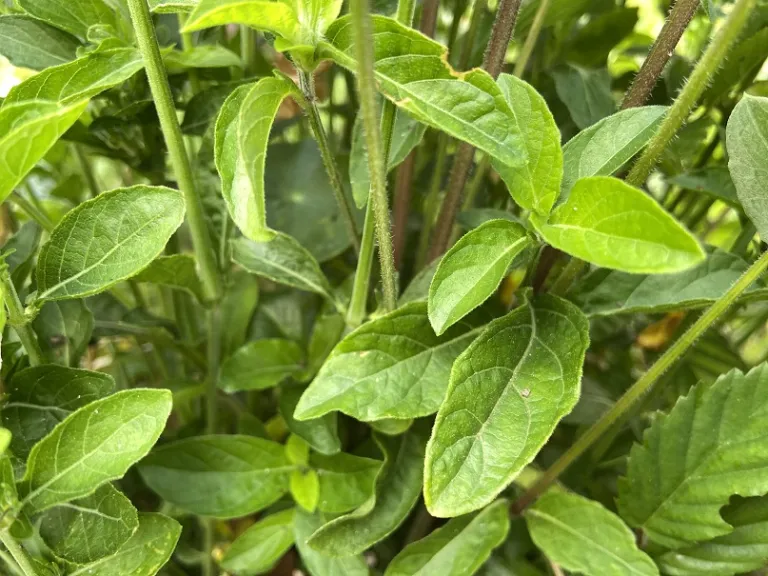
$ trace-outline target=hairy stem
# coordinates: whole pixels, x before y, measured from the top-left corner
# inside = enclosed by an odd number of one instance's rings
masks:
[[[664,119],[659,129],[626,178],[629,184],[639,186],[643,184],[668,144],[685,121],[711,79],[722,63],[731,45],[739,35],[755,5],[756,0],[737,0],[726,21],[716,35],[697,64],[689,80]]]
[[[13,537],[8,530],[2,530],[0,533],[0,540],[9,552],[25,576],[38,576],[30,560],[22,548]]]
[[[370,201],[366,209],[361,247],[353,283],[352,293],[346,319],[347,325],[352,328],[358,327],[364,320],[366,313],[366,306],[370,284],[370,279],[375,249],[375,223]]]
[[[551,0],[541,0],[525,42],[516,62],[514,70],[514,75],[521,78],[525,71],[528,62],[537,42],[548,11],[551,4]]]
[[[432,261],[444,253],[447,247],[461,200],[461,195],[472,165],[475,149],[469,144],[461,142],[455,156],[448,182],[446,194],[437,222],[433,239],[430,248],[428,261]],[[514,28],[522,0],[500,0],[490,38],[484,56],[483,67],[495,80],[502,70],[506,53]]]
[[[600,437],[623,419],[630,409],[648,393],[659,379],[695,342],[701,336],[718,321],[744,291],[748,289],[768,268],[768,251],[755,262],[750,267],[724,295],[702,314],[686,333],[681,336],[634,385],[594,424],[541,476],[537,483],[513,504],[513,512],[520,513],[540,495],[574,462],[592,446]]]
[[[376,87],[373,69],[373,37],[368,0],[351,0],[350,9],[352,17],[358,66],[358,88],[368,153],[368,162],[371,185],[369,203],[374,213],[384,297],[385,310],[395,310],[397,294],[396,275],[392,243],[390,218],[386,185],[387,159],[386,148],[382,143],[376,104]],[[393,124],[395,115],[394,108],[390,103],[384,110],[388,127]],[[388,140],[391,140],[391,127]]]
[[[312,132],[320,150],[322,159],[336,199],[345,223],[349,237],[356,252],[360,253],[360,246],[357,229],[351,204],[345,193],[341,174],[330,147],[329,141],[316,104],[316,97],[313,78],[311,74],[299,69],[298,74],[300,87],[305,97],[305,110],[307,114]]]
[[[674,52],[675,48],[699,6],[701,0],[676,0],[667,20],[652,47],[640,70],[634,79],[622,102],[621,109],[641,106],[647,101],[661,74],[666,64]]]
[[[179,187],[184,194],[188,221],[206,299],[211,300],[218,300],[222,293],[222,283],[219,274],[213,245],[204,216],[202,203],[196,189],[192,170],[186,150],[169,84],[166,70],[163,64],[152,20],[146,0],[127,0],[138,45],[144,61],[147,76],[166,144]]]
[[[15,287],[11,279],[7,264],[2,263],[2,270],[0,270],[0,288],[2,291],[2,297],[8,311],[8,323],[13,327],[27,354],[31,365],[35,367],[44,363],[44,357],[36,336],[34,332],[29,325],[29,320],[26,318],[23,305],[19,297]]]

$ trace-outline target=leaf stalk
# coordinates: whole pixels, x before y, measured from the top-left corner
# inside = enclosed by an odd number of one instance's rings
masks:
[[[0,288],[2,291],[2,296],[8,311],[8,323],[13,327],[27,354],[32,366],[38,366],[44,363],[44,356],[36,336],[29,324],[29,320],[25,314],[24,309],[14,285],[11,279],[9,270],[7,264],[3,262],[0,272]]]

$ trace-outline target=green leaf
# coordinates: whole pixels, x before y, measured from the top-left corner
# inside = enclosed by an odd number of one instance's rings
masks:
[[[669,183],[685,189],[692,190],[705,194],[714,199],[719,200],[734,208],[741,209],[741,204],[738,197],[736,189],[728,169],[723,166],[709,166],[683,173],[668,179]]]
[[[438,409],[445,395],[451,363],[475,338],[480,330],[475,323],[463,322],[437,337],[429,324],[426,302],[410,304],[365,324],[348,335],[336,346],[316,377],[304,393],[296,409],[295,416],[298,420],[313,419],[336,409],[363,422],[387,418],[411,418],[429,415]]]
[[[295,468],[287,459],[283,448],[280,444],[254,437],[237,435],[210,435],[189,438],[177,441],[154,450],[139,466],[139,470],[146,484],[168,502],[195,514],[225,519],[245,516],[265,508],[277,500],[288,491],[290,474]]]
[[[376,480],[375,494],[354,511],[328,522],[315,532],[308,541],[310,547],[328,556],[343,557],[359,554],[391,534],[406,519],[421,494],[424,451],[427,432],[424,426],[413,426],[403,437],[375,437],[385,459]]]
[[[301,469],[292,471],[290,479],[290,492],[295,501],[300,507],[309,512],[314,512],[317,507],[320,489],[318,475],[314,470],[308,469]]]
[[[35,318],[32,324],[42,350],[48,362],[76,367],[90,340],[94,325],[94,317],[82,300],[47,302]]]
[[[145,456],[160,436],[171,410],[171,394],[168,390],[133,389],[120,392],[88,404],[70,415],[32,449],[27,462],[27,469],[23,481],[25,493],[22,501],[30,511],[41,511],[61,503],[88,495],[105,482],[122,477],[131,465]]]
[[[763,567],[768,563],[768,497],[740,499],[722,510],[722,517],[726,522],[734,527],[733,532],[706,542],[699,543],[687,548],[666,552],[655,560],[664,573],[673,576],[729,576],[753,571]]]
[[[486,152],[498,161],[509,166],[522,166],[526,159],[525,145],[514,115],[506,101],[503,92],[487,73],[478,69],[458,74],[447,65],[445,47],[392,19],[373,15],[372,20],[375,51],[374,73],[381,93],[418,120],[436,129],[441,130]],[[320,57],[330,58],[343,67],[355,71],[357,66],[354,53],[352,22],[348,15],[333,22],[326,34],[327,41],[320,41],[318,48]]]
[[[668,108],[660,106],[648,106],[623,110],[603,119],[579,133],[566,143],[563,149],[563,169],[562,192],[563,196],[567,195],[577,180],[585,177],[614,174],[645,146],[655,132]]]
[[[108,25],[117,30],[117,12],[113,9],[103,0],[92,0],[67,3],[57,0],[17,0],[19,6],[29,14],[49,24],[83,39],[87,37],[88,29],[94,25]]]
[[[387,418],[379,420],[368,422],[372,429],[385,435],[392,436],[400,435],[404,433],[413,425],[414,421],[413,419],[399,419]]]
[[[224,570],[238,574],[258,574],[270,572],[281,558],[294,544],[294,509],[288,509],[265,517],[253,525],[236,539],[229,548],[221,560],[220,565]]]
[[[606,69],[590,70],[575,65],[569,64],[567,66],[552,72],[558,97],[567,107],[575,124],[582,130],[613,114],[615,110],[615,104],[611,91],[611,77]]]
[[[381,461],[341,452],[330,456],[313,453],[310,457],[310,465],[317,474],[319,481],[319,494],[318,509],[323,512],[334,514],[344,513],[363,505],[374,494],[374,487],[376,478],[382,465]]]
[[[0,17],[0,53],[8,59],[13,66],[39,70],[65,63],[75,59],[77,48],[81,45],[74,37],[51,26],[39,20],[21,15],[7,15]]]
[[[338,434],[337,414],[330,413],[318,418],[304,421],[299,421],[294,418],[294,412],[303,391],[302,389],[294,386],[284,386],[280,388],[279,409],[287,427],[291,432],[302,438],[315,450],[323,454],[334,454],[340,451],[341,444]]]
[[[139,526],[133,535],[118,551],[115,555],[107,557],[69,572],[67,576],[154,576],[170,558],[175,548],[181,533],[181,525],[174,520],[160,514],[148,513],[139,513]]]
[[[523,226],[503,219],[489,221],[463,236],[441,259],[430,286],[428,303],[429,311],[429,320],[435,332],[438,336],[489,298],[497,289],[515,258],[531,243],[531,238]]]
[[[184,117],[181,127],[183,133],[187,135],[204,136],[212,122],[215,121],[225,101],[236,88],[243,85],[238,82],[229,82],[219,85],[215,85],[202,90],[194,95],[188,102],[184,112]]]
[[[720,510],[732,495],[760,496],[768,492],[768,481],[764,472],[768,464],[768,447],[765,442],[767,424],[762,416],[768,404],[768,365],[762,364],[745,374],[735,369],[722,376],[711,386],[701,383],[677,402],[668,415],[657,417],[644,435],[643,444],[635,444],[630,453],[626,477],[619,480],[619,512],[630,525],[642,528],[650,539],[669,548],[677,548],[731,533],[734,528],[720,517]]]
[[[353,128],[349,167],[349,177],[354,201],[358,208],[364,207],[368,199],[370,184],[368,164],[368,155],[365,137],[365,132],[361,116],[358,114]],[[422,140],[426,126],[412,118],[402,111],[397,111],[392,132],[387,172],[391,171],[405,160],[408,155]]]
[[[242,347],[226,360],[222,366],[218,386],[226,392],[231,393],[241,391],[266,389],[276,386],[286,378],[301,371],[303,355],[301,348],[293,341],[281,339],[265,339],[250,342]]]
[[[221,305],[222,325],[228,327],[222,333],[222,357],[226,358],[234,352],[245,343],[251,322],[259,301],[259,289],[257,279],[243,271],[233,271],[230,277],[230,284],[224,295]]]
[[[322,366],[327,358],[341,338],[346,328],[346,324],[344,316],[335,310],[322,313],[315,318],[307,352],[307,367],[300,377],[301,381],[307,381],[313,378]]]
[[[507,102],[514,115],[518,130],[522,136],[527,156],[527,163],[518,167],[510,167],[494,159],[491,164],[504,181],[515,202],[524,210],[531,210],[547,216],[559,195],[563,169],[563,152],[560,145],[560,132],[544,99],[532,86],[516,77],[508,74],[501,74],[497,80]]]
[[[533,541],[552,561],[568,570],[589,576],[654,576],[659,574],[657,567],[648,556],[637,548],[634,535],[621,519],[598,503],[574,494],[556,491],[550,491],[542,496],[524,515]]]
[[[133,48],[117,48],[92,52],[71,62],[46,69],[11,89],[6,99],[7,104],[21,102],[34,99],[56,101],[64,104],[68,104],[95,96],[104,91],[123,83],[143,68],[143,61],[140,52]]]
[[[104,484],[91,495],[47,510],[40,517],[40,535],[46,544],[57,557],[79,564],[86,564],[116,553],[121,546],[131,537],[139,525],[138,515],[130,500],[110,484]]]
[[[294,519],[295,541],[301,559],[311,576],[369,576],[369,569],[362,555],[349,556],[336,558],[319,553],[307,544],[307,540],[325,523],[324,517],[318,513],[312,515],[300,509],[296,509]]]
[[[716,249],[699,265],[686,271],[673,274],[658,274],[654,275],[632,274],[605,269],[595,270],[576,283],[568,294],[569,299],[576,303],[587,316],[603,316],[644,312],[656,313],[677,310],[700,308],[711,304],[722,296],[748,268],[747,264],[736,255]],[[758,289],[762,285],[756,284],[745,296]]]
[[[557,297],[545,295],[488,324],[485,330],[454,362],[446,398],[439,410],[426,455],[424,495],[427,508],[434,517],[450,517],[474,511],[490,503],[532,460],[551,435],[560,419],[570,412],[578,400],[583,363],[589,340],[587,319],[575,306]]]
[[[2,422],[12,433],[11,449],[16,457],[25,459],[35,444],[47,435],[60,423],[74,411],[111,394],[116,387],[112,378],[104,373],[52,365],[45,365],[25,369],[17,373],[6,386],[7,400],[2,409]]]
[[[278,283],[317,293],[333,301],[332,289],[316,260],[306,249],[293,238],[284,233],[274,233],[273,239],[265,242],[255,242],[242,237],[231,241],[233,261],[250,273],[267,278]]]
[[[579,180],[574,186],[567,200],[555,209],[547,222],[533,214],[531,220],[547,243],[567,253],[596,265],[632,273],[672,273],[689,269],[704,260],[705,254],[697,240],[650,196],[642,191],[612,177],[598,176]]]
[[[17,185],[25,178],[27,174],[81,115],[87,105],[87,101],[66,105],[42,101],[31,101],[22,103],[9,104],[0,108],[0,175],[0,202],[4,201]]]
[[[170,74],[181,73],[188,69],[222,68],[231,67],[242,67],[242,61],[238,55],[225,47],[217,44],[195,46],[190,50],[173,50],[164,54],[163,60]]]
[[[734,109],[728,120],[726,138],[729,161],[728,166],[740,201],[747,215],[754,224],[762,239],[768,238],[768,211],[766,207],[768,200],[765,185],[768,174],[768,113],[768,98],[751,96],[746,94]]]
[[[414,277],[401,295],[398,301],[398,305],[402,306],[407,303],[413,302],[424,301],[428,301],[429,290],[435,273],[441,259],[434,260],[420,271]]]
[[[103,193],[68,212],[51,234],[49,241],[42,248],[38,259],[37,274],[38,301],[77,298],[101,292],[119,282],[135,275],[152,262],[163,250],[168,240],[184,219],[184,200],[181,192],[168,188],[139,185],[129,188],[117,189]]]
[[[432,574],[438,574],[446,576],[461,576],[475,573],[489,557],[493,549],[500,545],[506,538],[509,528],[509,503],[502,498],[479,512],[453,519],[421,540],[409,544],[391,561],[386,570],[385,576],[426,576]]]
[[[188,254],[174,254],[166,256],[160,256],[151,262],[147,267],[134,277],[134,281],[155,284],[185,291],[202,302],[204,299],[201,282],[197,274],[195,257]]]
[[[215,130],[215,161],[222,183],[222,193],[232,219],[245,236],[255,241],[271,240],[274,234],[267,226],[264,190],[264,173],[267,148],[271,127],[280,105],[287,96],[297,94],[299,89],[290,81],[283,77],[267,77],[253,84],[237,88],[226,100],[217,119]],[[280,5],[279,1],[269,3],[275,5]]]

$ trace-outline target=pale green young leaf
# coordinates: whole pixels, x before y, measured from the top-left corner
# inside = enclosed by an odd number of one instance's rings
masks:
[[[295,416],[298,420],[312,419],[336,410],[362,421],[369,421],[387,418],[407,419],[429,415],[436,411],[443,400],[448,383],[451,363],[470,343],[480,331],[475,322],[462,322],[437,337],[428,321],[426,303],[417,301],[365,324],[348,335],[335,347],[316,377],[305,391],[296,409]]]
[[[236,538],[225,554],[220,563],[221,568],[235,574],[260,574],[270,572],[280,559],[294,545],[294,509],[288,509],[265,517],[257,522]]]
[[[74,411],[110,394],[115,390],[115,384],[112,378],[104,373],[52,365],[44,365],[30,368],[17,372],[6,386],[6,402],[3,406],[2,415],[2,422],[12,433],[11,449],[16,457],[25,459],[34,445],[48,434],[61,422]]]
[[[22,15],[8,15],[0,17],[0,54],[7,58],[13,66],[40,70],[66,63],[76,58],[77,48],[81,45],[73,36],[37,19]]]
[[[68,3],[57,0],[17,0],[19,5],[29,14],[53,26],[83,39],[87,37],[88,30],[91,26],[100,24],[109,25],[117,30],[117,12],[103,0],[85,0]]]
[[[310,465],[317,474],[319,481],[319,492],[318,509],[329,514],[338,514],[347,512],[361,506],[373,495],[376,478],[382,465],[381,461],[341,452],[330,456],[313,453],[310,457]]]
[[[231,67],[242,67],[242,61],[240,56],[223,46],[216,44],[195,46],[190,50],[173,50],[168,52],[163,55],[163,60],[169,73],[174,74],[183,72],[188,69],[222,68]]]
[[[41,348],[48,362],[60,364],[66,366],[77,366],[80,358],[85,350],[91,337],[94,325],[93,315],[82,300],[49,302],[45,304],[35,318],[32,324],[38,339]]]
[[[733,181],[727,166],[708,166],[677,175],[668,179],[669,183],[688,190],[692,190],[709,196],[714,199],[719,200],[734,208],[741,209],[741,204]]]
[[[150,513],[139,513],[139,526],[130,539],[119,549],[117,553],[93,563],[82,566],[68,573],[68,576],[155,576],[171,557],[181,534],[181,525],[174,520],[160,514]]]
[[[116,553],[121,546],[131,537],[139,525],[137,512],[130,500],[110,484],[105,484],[89,496],[50,508],[41,514],[39,532],[41,537],[54,554],[58,557],[77,564],[86,564]]]
[[[525,514],[531,537],[535,543],[549,559],[566,569],[587,576],[656,576],[660,573],[651,558],[637,548],[634,534],[619,517],[598,503],[575,494],[557,491],[550,491],[542,496]]]
[[[521,166],[508,166],[496,159],[492,159],[492,165],[504,181],[515,202],[523,209],[533,211],[546,216],[549,212],[559,196],[563,169],[563,153],[560,143],[561,138],[559,130],[545,100],[531,85],[510,74],[501,74],[497,81],[512,112],[526,150],[527,162]]]
[[[733,527],[733,532],[715,539],[695,544],[690,547],[667,552],[656,558],[656,562],[664,573],[673,576],[731,576],[757,570],[768,564],[768,497],[763,497],[739,499],[722,510],[722,518]]]
[[[28,173],[80,116],[87,105],[87,100],[67,105],[61,105],[54,102],[40,101],[29,101],[21,103],[11,104],[0,107],[0,202],[4,201],[17,185],[25,178]]]
[[[38,259],[37,274],[38,301],[77,298],[102,292],[117,283],[135,275],[152,262],[163,250],[168,240],[184,219],[184,200],[181,192],[168,188],[139,185],[134,187],[111,190],[83,203],[66,214],[51,234],[49,241],[42,248]]]
[[[648,106],[623,110],[605,118],[579,133],[568,141],[563,148],[563,168],[562,195],[567,195],[578,179],[601,175],[612,175],[624,165],[638,152],[643,148],[654,134],[668,108],[660,106]]]
[[[611,76],[606,69],[591,70],[574,65],[570,64],[552,72],[555,83],[555,88],[559,98],[567,107],[575,124],[583,130],[614,113],[615,105],[611,91]]]
[[[153,13],[160,14],[187,13],[195,9],[199,2],[199,0],[149,0],[149,5],[150,9]]]
[[[588,316],[603,316],[644,312],[660,313],[668,311],[701,308],[711,304],[722,296],[748,268],[748,264],[736,255],[715,249],[703,263],[691,269],[674,274],[632,274],[606,269],[595,270],[576,283],[568,293],[568,297]],[[762,292],[762,283],[757,283],[745,293],[745,299]]]
[[[496,291],[516,256],[531,244],[531,238],[523,226],[505,219],[489,221],[466,234],[442,257],[430,285],[428,304],[430,323],[436,334],[441,335],[447,329],[480,305]]]
[[[201,282],[197,273],[195,257],[188,254],[174,254],[166,256],[159,256],[133,278],[135,282],[155,284],[185,291],[200,301],[204,300]]]
[[[300,347],[293,341],[282,339],[263,339],[250,342],[246,344],[238,350],[223,363],[218,384],[219,388],[229,393],[251,390],[259,390],[274,387],[290,376],[296,374],[302,370],[303,353]]]
[[[479,512],[462,516],[453,519],[424,538],[408,545],[389,563],[384,576],[426,576],[436,574],[444,576],[461,576],[474,574],[489,557],[493,549],[500,545],[506,538],[509,528],[509,502],[501,499]]]
[[[294,4],[290,1],[256,0],[200,0],[189,16],[183,28],[183,32],[190,32],[212,27],[230,24],[241,24],[288,39],[299,39],[299,18],[296,13]]]
[[[405,419],[384,418],[384,419],[368,422],[372,429],[382,434],[390,436],[396,436],[404,433],[414,424],[414,418]]]
[[[267,227],[264,187],[264,174],[267,148],[271,127],[281,102],[288,96],[297,93],[297,88],[291,81],[283,77],[266,77],[253,84],[240,87],[233,91],[223,105],[216,122],[215,133],[215,161],[222,183],[222,191],[230,216],[245,236],[255,241],[263,241],[273,238],[274,232]]]
[[[575,184],[567,200],[553,211],[547,222],[535,216],[530,219],[547,243],[567,253],[596,265],[632,273],[673,273],[692,268],[704,260],[705,254],[698,241],[648,194],[613,177],[598,176],[581,179]]]
[[[160,436],[171,410],[171,394],[168,390],[150,389],[133,389],[116,393],[103,399],[97,400],[79,409],[54,428],[52,432],[34,446],[27,461],[27,469],[23,479],[24,495],[22,501],[30,512],[41,511],[61,503],[88,495],[106,482],[122,477],[130,466],[145,456]]]
[[[68,104],[87,98],[91,98],[108,89],[123,83],[143,68],[143,61],[140,52],[134,48],[115,48],[88,53],[74,61],[49,68],[33,76],[11,89],[6,99],[6,103],[17,103],[29,100],[48,100]]]
[[[422,483],[424,450],[428,433],[425,426],[418,425],[413,427],[404,435],[397,437],[376,436],[376,440],[384,455],[385,460],[376,479],[374,494],[357,509],[327,523],[314,533],[308,541],[310,547],[328,556],[343,557],[359,554],[383,539],[397,529],[407,517],[419,498]]]
[[[290,479],[290,491],[294,500],[300,507],[309,512],[314,512],[317,508],[320,488],[318,475],[313,469],[299,469],[292,472]]]
[[[334,297],[329,283],[313,256],[292,237],[282,233],[274,233],[273,239],[263,242],[254,242],[244,237],[231,241],[233,261],[250,273],[267,278],[275,282],[319,294],[334,302]]]
[[[762,239],[768,238],[768,193],[764,184],[768,178],[768,98],[753,96],[746,94],[736,106],[729,118],[726,133],[727,150],[729,157],[729,169],[740,201],[747,215],[754,224]]]
[[[510,166],[522,166],[527,159],[522,135],[501,89],[486,72],[478,69],[458,74],[447,65],[446,49],[438,43],[390,18],[373,15],[372,21],[375,50],[374,74],[382,94],[419,121],[469,143],[487,153],[503,164]],[[353,27],[349,15],[335,21],[327,31],[326,40],[319,42],[319,57],[329,58],[347,69],[356,70]]]
[[[572,410],[579,397],[582,366],[589,341],[587,319],[575,306],[557,297],[545,295],[490,323],[482,334],[454,361],[446,398],[439,410],[426,455],[424,495],[427,508],[434,517],[451,517],[474,511],[490,503],[533,459],[549,438],[559,421]]]
[[[195,514],[227,519],[245,516],[265,508],[277,500],[288,491],[290,474],[296,468],[287,459],[282,445],[264,439],[239,435],[208,435],[184,439],[163,446],[153,451],[139,466],[139,470],[146,484],[168,502]]]
[[[369,193],[370,183],[368,164],[368,155],[364,128],[361,116],[357,115],[353,130],[349,166],[349,178],[355,203],[360,209],[366,205]],[[395,118],[391,140],[387,172],[391,171],[405,160],[408,155],[422,140],[426,126],[412,118],[402,111],[397,111]]]
[[[307,540],[321,527],[325,524],[325,518],[321,513],[310,514],[300,509],[296,509],[294,519],[294,530],[296,545],[302,561],[311,576],[369,576],[370,571],[362,555],[358,555],[343,557],[332,557],[316,551],[307,544]]]
[[[768,480],[764,472],[768,464],[768,447],[765,441],[768,430],[768,420],[762,416],[768,408],[768,364],[761,364],[746,374],[734,370],[722,376],[711,386],[701,383],[692,389],[688,396],[681,398],[667,415],[657,417],[644,436],[642,444],[635,444],[630,453],[626,477],[619,480],[619,513],[631,526],[641,528],[651,540],[669,548],[680,548],[730,533],[734,528],[720,516],[720,508],[727,504],[731,495],[760,496],[768,493]]]
[[[278,407],[288,429],[294,434],[301,437],[315,450],[320,453],[330,455],[341,451],[341,443],[338,433],[337,415],[333,413],[326,414],[318,418],[304,421],[299,421],[294,418],[294,412],[304,389],[294,386],[281,386]]]

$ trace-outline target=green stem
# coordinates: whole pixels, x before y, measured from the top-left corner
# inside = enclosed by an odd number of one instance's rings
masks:
[[[749,268],[723,296],[704,312],[685,334],[680,337],[630,389],[557,460],[526,493],[513,504],[513,510],[517,513],[521,512],[549,487],[565,470],[583,454],[606,432],[623,419],[627,412],[652,389],[654,385],[665,372],[722,316],[745,290],[749,288],[762,274],[768,267],[768,251],[756,261]]]
[[[255,75],[256,60],[256,31],[247,26],[241,24],[240,29],[240,45],[241,57],[243,64],[245,77],[247,78]]]
[[[462,51],[459,59],[458,70],[465,70],[469,65],[480,24],[487,6],[487,0],[475,0],[468,30],[464,37],[463,42]]]
[[[730,252],[738,255],[743,255],[745,254],[757,231],[753,223],[749,220],[744,226],[731,249]]]
[[[191,67],[188,71],[188,76],[193,95],[200,92],[201,88],[199,77],[196,69]],[[182,44],[182,51],[187,52],[193,50],[194,46],[193,33],[187,32],[180,32]],[[183,30],[188,15],[180,11],[177,16],[179,30]]]
[[[9,198],[11,202],[15,204],[20,209],[30,218],[33,220],[45,230],[50,233],[55,227],[53,223],[48,216],[44,212],[40,211],[37,207],[18,192],[14,192]]]
[[[685,121],[696,103],[725,58],[731,45],[740,34],[757,0],[737,0],[729,16],[708,47],[696,66],[686,85],[665,117],[659,129],[626,178],[629,184],[639,186],[643,184],[670,141]]]
[[[559,296],[564,296],[577,277],[586,266],[586,262],[576,257],[572,257],[555,281],[550,290],[550,293]]]
[[[22,548],[7,530],[2,530],[0,533],[0,540],[14,559],[25,576],[38,576],[30,560]]]
[[[218,421],[218,384],[221,355],[221,312],[218,302],[209,309],[208,325],[208,376],[206,384],[206,427],[205,432],[209,435],[216,434]],[[216,575],[215,561],[213,555],[213,549],[215,542],[215,519],[202,518],[204,556],[203,561],[203,575],[212,576]]]
[[[300,87],[305,97],[303,104],[309,120],[312,132],[320,150],[322,159],[336,199],[346,225],[348,234],[356,252],[360,253],[360,244],[358,238],[358,233],[351,204],[345,193],[341,174],[330,147],[325,129],[316,104],[316,98],[313,78],[311,74],[299,69],[298,74]]]
[[[362,324],[366,314],[366,307],[375,248],[375,221],[370,201],[366,209],[361,248],[354,278],[351,298],[346,319],[347,325],[351,328],[355,328]]]
[[[89,160],[84,151],[82,146],[76,144],[72,144],[84,177],[92,198],[99,195],[99,188],[97,183]]]
[[[13,560],[12,556],[3,550],[0,550],[0,559],[5,563],[8,568],[13,574],[15,576],[25,576],[19,567],[17,563]]]
[[[522,79],[528,62],[537,42],[548,11],[551,4],[551,0],[541,0],[524,45],[516,62],[514,70],[514,75]]]
[[[0,288],[2,291],[2,296],[8,311],[8,323],[13,327],[27,354],[32,366],[37,366],[44,363],[44,356],[34,332],[29,325],[29,320],[24,313],[24,309],[10,275],[7,265],[4,262],[0,271]]]
[[[420,270],[427,262],[427,255],[433,228],[437,220],[441,208],[440,193],[442,187],[446,161],[448,156],[447,149],[449,138],[445,133],[440,132],[438,136],[436,156],[428,193],[424,201],[423,211],[424,215],[418,243],[416,262],[416,271]]]
[[[386,184],[387,168],[387,153],[388,145],[383,144],[376,104],[376,84],[373,68],[373,37],[370,13],[369,0],[350,0],[350,8],[353,24],[358,70],[358,89],[368,154],[368,162],[370,177],[370,193],[369,202],[372,206],[376,227],[385,309],[389,311],[396,309],[397,289],[390,217]],[[381,123],[390,127],[394,122],[395,112],[393,106],[388,100],[382,112]],[[391,141],[391,128],[388,137]]]
[[[152,20],[146,0],[127,0],[135,32],[137,43],[144,61],[146,72],[162,130],[179,187],[185,196],[187,218],[189,225],[205,295],[208,300],[218,300],[223,292],[212,242],[204,216],[202,202],[196,190],[192,169],[187,154],[167,76],[167,72],[163,64]]]

